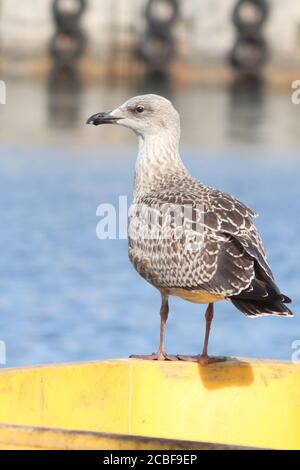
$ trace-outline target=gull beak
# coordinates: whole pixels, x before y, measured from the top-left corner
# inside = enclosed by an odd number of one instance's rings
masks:
[[[119,120],[124,118],[120,117],[119,117],[112,115],[112,112],[100,112],[90,116],[86,122],[86,124],[100,125],[103,124],[112,124],[117,122]]]

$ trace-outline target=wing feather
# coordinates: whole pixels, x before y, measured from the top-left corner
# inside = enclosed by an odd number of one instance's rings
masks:
[[[205,289],[211,292],[227,296],[238,295],[249,287],[255,277],[255,264],[259,265],[266,277],[272,280],[273,276],[267,261],[265,250],[260,237],[252,221],[256,213],[240,201],[226,193],[205,186],[190,178],[187,182],[181,181],[176,184],[168,185],[145,195],[138,202],[150,207],[159,207],[165,204],[175,205],[192,208],[191,226],[185,227],[183,236],[177,240],[159,240],[159,253],[157,257],[157,240],[148,241],[147,246],[141,246],[140,255],[145,254],[145,259],[141,264],[147,264],[147,269],[151,271],[150,280],[164,287],[181,287],[189,289]],[[192,250],[186,240],[198,235],[202,232],[196,249]],[[264,295],[265,291],[258,285],[257,295]],[[151,256],[154,261],[149,263]]]

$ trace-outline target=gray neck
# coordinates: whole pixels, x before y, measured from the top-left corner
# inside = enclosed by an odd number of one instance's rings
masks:
[[[150,135],[146,137],[139,136],[139,150],[135,168],[135,184],[134,193],[144,193],[150,191],[156,187],[161,185],[168,176],[186,174],[187,172],[181,159],[179,152],[179,135],[166,131],[154,135]]]

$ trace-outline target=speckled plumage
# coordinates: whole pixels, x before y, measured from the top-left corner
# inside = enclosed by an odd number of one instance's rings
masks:
[[[129,238],[129,255],[131,260],[139,273],[158,288],[174,288],[203,289],[226,297],[239,294],[242,290],[248,287],[254,276],[253,259],[247,255],[247,247],[254,252],[265,270],[269,272],[262,244],[258,234],[250,218],[253,212],[238,201],[225,194],[207,187],[197,182],[187,173],[178,175],[166,174],[156,181],[157,186],[148,192],[135,194],[135,203],[139,206],[145,205],[145,211],[149,207],[158,209],[166,204],[192,207],[192,220],[196,221],[200,231],[194,233],[193,222],[188,219],[183,227],[183,234],[177,240],[174,227],[170,227],[170,236],[163,238],[158,235],[153,239],[143,237],[145,219],[140,215],[134,214],[135,219],[129,218],[129,236],[131,229],[131,224],[135,224],[135,232],[137,236],[133,239]],[[229,271],[227,276],[221,274],[220,269],[225,262]],[[196,247],[197,240],[199,247],[197,251]]]
[[[230,300],[239,308],[237,297],[242,296],[241,303],[246,298],[254,301],[281,300],[278,312],[266,305],[264,310],[255,308],[245,312],[250,316],[271,314],[290,315],[289,309],[283,305],[281,301],[290,301],[287,297],[281,295],[274,283],[273,275],[268,264],[264,247],[258,232],[252,220],[256,216],[255,212],[237,199],[225,193],[206,186],[194,179],[183,165],[178,151],[179,123],[171,129],[150,137],[140,137],[140,148],[136,166],[133,202],[137,209],[129,218],[129,257],[138,273],[161,291],[171,294],[178,288],[183,296],[182,289],[193,291],[205,291]],[[150,208],[159,212],[166,204],[191,208],[191,217],[183,223],[182,236],[176,239],[175,227],[169,227],[168,236],[144,237],[147,230],[147,221],[144,213]],[[156,230],[163,232],[162,221],[156,223]],[[168,215],[164,214],[164,222],[168,223]],[[131,237],[132,230],[135,236]]]
[[[133,198],[129,216],[129,257],[138,273],[160,291],[162,299],[160,313],[161,317],[160,342],[158,352],[142,358],[164,360],[178,359],[194,360],[195,356],[169,356],[165,353],[164,342],[166,324],[169,310],[168,299],[171,294],[193,302],[208,304],[205,315],[206,325],[203,353],[195,358],[203,364],[222,359],[208,356],[208,342],[212,319],[214,302],[224,299],[231,301],[240,311],[251,317],[266,315],[293,316],[286,304],[292,300],[282,294],[276,285],[266,257],[265,249],[253,221],[256,213],[237,199],[225,193],[206,186],[193,178],[183,164],[179,152],[180,124],[179,115],[170,102],[164,98],[156,95],[142,95],[131,99],[112,112],[93,115],[87,122],[96,125],[110,123],[121,125],[133,130],[139,137],[139,151],[136,163]]]

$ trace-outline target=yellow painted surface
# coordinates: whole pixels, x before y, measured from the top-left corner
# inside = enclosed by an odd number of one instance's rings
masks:
[[[141,446],[153,445],[146,437],[191,441],[212,443],[242,446],[281,449],[300,449],[300,364],[240,359],[207,366],[202,366],[196,363],[123,360],[61,365],[23,369],[0,369],[0,448],[45,448],[44,433],[49,432],[48,448],[105,448],[109,449],[150,448]],[[105,436],[98,433],[111,433],[128,436]],[[17,428],[5,425],[25,425],[31,428]],[[87,431],[76,435],[68,430]],[[141,442],[133,436],[143,436]],[[31,427],[54,428],[42,430]],[[176,444],[160,443],[171,447]],[[156,440],[155,448],[161,448]]]

